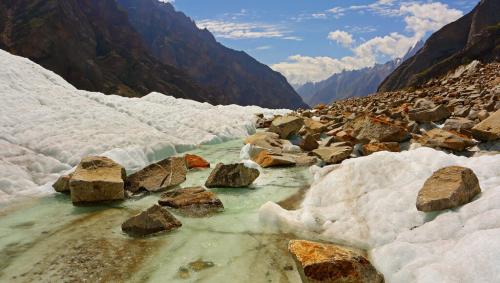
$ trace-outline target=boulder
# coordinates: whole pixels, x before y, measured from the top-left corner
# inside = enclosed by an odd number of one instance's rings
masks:
[[[289,115],[285,116],[275,118],[270,126],[269,131],[277,134],[283,139],[286,139],[292,135],[297,134],[301,128],[304,124],[304,120],[299,117]]]
[[[260,174],[258,170],[254,168],[250,168],[241,163],[224,165],[226,164],[219,163],[215,167],[206,181],[205,186],[209,188],[216,187],[246,187],[253,183],[253,182]]]
[[[293,240],[289,242],[288,249],[295,261],[303,282],[307,283],[311,282],[327,282],[350,283],[380,283],[384,282],[384,278],[365,257],[351,250],[332,244],[325,244],[302,240]]]
[[[316,139],[310,134],[306,134],[300,142],[300,144],[299,145],[302,150],[307,151],[311,151],[318,148],[319,146],[319,145]]]
[[[373,153],[383,151],[395,152],[399,152],[400,151],[400,147],[399,143],[395,142],[387,142],[383,143],[376,142],[363,145],[362,149],[363,155],[367,156]]]
[[[264,168],[273,167],[294,166],[296,163],[294,159],[290,157],[286,156],[282,154],[274,154],[270,153],[267,151],[261,151],[256,157],[252,159],[255,162]]]
[[[408,114],[409,114],[409,119],[414,121],[421,122],[431,122],[440,121],[445,119],[451,116],[451,112],[443,105],[442,104],[432,108],[428,109],[426,108],[422,108],[410,110]]]
[[[249,144],[262,148],[270,150],[270,151],[279,153],[283,147],[283,143],[278,134],[269,132],[260,132],[253,135],[247,137],[244,141],[245,144]]]
[[[352,136],[358,140],[367,143],[371,141],[388,142],[401,142],[406,140],[410,138],[409,134],[405,127],[399,126],[392,123],[386,120],[369,116],[367,115],[363,115],[354,119],[352,123],[349,125],[352,129]]]
[[[327,164],[334,164],[339,163],[348,158],[349,158],[353,150],[353,147],[347,146],[332,146],[328,147],[319,147],[319,148],[312,151],[313,154],[317,156]]]
[[[186,154],[184,157],[186,163],[187,169],[200,168],[208,168],[210,167],[210,163],[203,158],[199,156],[196,155]]]
[[[304,124],[307,132],[311,134],[320,134],[325,131],[328,125],[322,123],[309,118],[305,118],[307,119],[304,119]]]
[[[145,211],[144,211],[139,214],[132,217],[123,223],[121,227],[123,232],[127,233],[131,236],[144,236],[160,232],[167,232],[178,228],[182,226],[181,222],[176,219],[172,214],[165,209],[158,205],[154,205]]]
[[[132,193],[136,193],[142,190],[145,190],[149,192],[155,192],[165,190],[179,185],[186,180],[187,169],[185,159],[181,157],[171,157],[155,163],[154,163],[127,177],[126,182],[126,189]]]
[[[472,128],[472,135],[477,139],[483,141],[492,141],[500,139],[500,110],[497,111],[481,122]]]
[[[193,216],[204,216],[216,212],[221,212],[224,208],[222,203],[213,192],[209,191],[202,187],[193,187],[174,190],[163,193],[158,203],[163,206],[168,206],[180,210],[184,213]]]
[[[470,131],[476,124],[475,122],[465,118],[457,117],[453,117],[455,118],[450,118],[446,120],[444,124],[443,129],[449,131],[455,131],[461,133],[470,133]]]
[[[69,184],[72,174],[67,174],[69,175],[64,175],[59,177],[58,179],[52,186],[56,192],[65,193],[70,193],[70,188]]]
[[[454,208],[470,202],[477,195],[481,192],[478,179],[471,169],[457,166],[451,166],[440,169],[433,173],[431,177],[427,179],[422,188],[418,194],[416,205],[417,209],[420,211],[428,212]]]
[[[126,176],[126,171],[121,165],[106,157],[96,156],[90,156],[82,159],[82,160],[73,173],[69,181],[69,186],[71,195],[71,199],[74,204],[87,203],[93,203],[97,202],[122,200],[125,198],[124,187],[124,180]]]
[[[420,143],[424,146],[436,148],[440,148],[447,149],[455,151],[463,151],[467,148],[475,145],[476,143],[472,140],[464,136],[457,133],[452,132],[443,130],[438,128],[435,128],[425,133],[418,141]]]

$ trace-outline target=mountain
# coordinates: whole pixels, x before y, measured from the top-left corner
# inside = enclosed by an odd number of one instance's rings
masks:
[[[9,0],[0,2],[0,47],[14,54],[26,57],[61,76],[77,88],[92,91],[99,91],[109,94],[115,93],[124,96],[142,96],[154,91],[160,92],[178,97],[202,101],[217,102],[212,94],[200,87],[185,73],[174,67],[158,62],[143,44],[140,36],[129,23],[127,14],[119,8],[114,0]]]
[[[479,4],[469,13],[456,21],[445,26],[441,29],[433,34],[426,42],[423,48],[414,56],[404,62],[390,75],[385,80],[379,87],[379,91],[392,91],[404,88],[417,86],[422,84],[432,78],[443,75],[461,65],[474,60],[480,60],[484,62],[489,62],[500,59],[500,0],[481,0]]]
[[[321,103],[327,104],[333,101],[353,97],[365,96],[372,93],[376,92],[378,86],[402,61],[412,56],[423,46],[423,42],[419,40],[413,47],[409,49],[405,56],[401,59],[396,59],[383,64],[376,64],[375,66],[351,71],[346,71],[336,74],[325,80],[317,83],[308,83],[300,87],[297,91],[301,95],[305,102],[312,106]]]
[[[244,52],[230,49],[217,42],[209,31],[199,29],[193,21],[181,12],[176,11],[170,3],[163,3],[156,0],[117,0],[120,6],[128,13],[131,24],[141,35],[154,56],[164,63],[172,65],[185,71],[201,85],[209,89],[215,89],[224,94],[218,101],[223,104],[235,103],[241,105],[256,105],[274,108],[286,107],[290,108],[307,107],[300,97],[281,74],[262,64]]]

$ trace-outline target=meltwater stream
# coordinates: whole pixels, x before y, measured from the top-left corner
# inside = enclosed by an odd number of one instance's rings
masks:
[[[300,282],[300,278],[286,249],[289,236],[267,233],[258,222],[257,209],[267,201],[280,201],[295,195],[312,181],[306,167],[265,169],[250,189],[213,189],[225,206],[225,212],[205,218],[189,218],[176,215],[184,225],[176,231],[147,238],[133,239],[122,233],[120,225],[129,217],[157,202],[159,195],[153,195],[111,206],[89,207],[74,207],[67,195],[54,195],[35,200],[25,201],[0,211],[0,282],[215,282]],[[239,154],[242,144],[240,139],[216,145],[206,145],[190,152],[205,157],[213,166],[218,162],[230,163],[239,161]],[[203,185],[211,169],[189,172],[183,187]]]

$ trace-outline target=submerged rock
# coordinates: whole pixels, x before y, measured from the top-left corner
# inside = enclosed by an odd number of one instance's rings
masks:
[[[454,208],[470,202],[475,196],[481,192],[478,179],[477,177],[471,169],[457,166],[451,166],[440,169],[434,173],[431,177],[427,179],[422,188],[418,194],[416,205],[417,209],[420,211],[428,212]]]
[[[472,128],[472,133],[475,138],[482,141],[492,141],[500,139],[500,110],[497,110],[496,112],[478,124]]]
[[[187,169],[200,168],[208,168],[210,167],[210,163],[203,158],[199,156],[190,154],[186,154],[184,157],[186,163]]]
[[[144,211],[137,215],[132,217],[126,221],[122,225],[122,231],[132,236],[144,236],[160,232],[165,232],[173,230],[178,228],[182,226],[181,222],[176,219],[172,214],[165,209],[158,205],[154,205],[145,211]]]
[[[282,139],[286,139],[292,135],[297,134],[304,124],[303,119],[295,116],[287,115],[288,116],[279,117],[275,118],[271,124],[269,131],[278,134]]]
[[[465,136],[455,133],[436,128],[425,133],[419,140],[422,145],[435,148],[439,148],[448,149],[456,151],[463,151],[467,148],[475,145],[476,143],[472,140]]]
[[[71,199],[74,204],[85,203],[92,203],[104,201],[109,201],[122,200],[125,198],[124,187],[124,181],[126,174],[124,167],[110,159],[106,157],[96,156],[90,156],[82,159],[69,180],[69,186],[71,194]]]
[[[184,158],[180,157],[171,157],[155,163],[154,163],[127,177],[126,182],[126,189],[131,192],[134,193],[144,190],[151,192],[155,192],[168,189],[169,188],[174,187],[182,183],[186,180],[187,168]]]
[[[221,163],[218,163],[211,173],[206,181],[205,186],[209,188],[218,187],[246,187],[253,183],[253,182],[260,174],[258,170],[253,168],[246,167],[243,163],[231,164],[226,165]]]
[[[168,206],[176,209],[180,209],[183,213],[193,216],[204,216],[211,213],[221,211],[225,208],[222,203],[213,192],[209,191],[202,187],[193,187],[189,188],[179,189],[163,193],[158,203],[163,206]]]
[[[288,249],[296,262],[300,274],[303,282],[327,282],[350,283],[380,283],[384,282],[384,278],[372,265],[366,258],[359,254],[352,251],[333,244],[325,244],[301,240],[293,240],[289,242]]]

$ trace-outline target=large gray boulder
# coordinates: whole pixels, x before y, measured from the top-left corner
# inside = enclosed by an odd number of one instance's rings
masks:
[[[414,109],[409,111],[409,119],[418,122],[431,122],[440,121],[446,119],[451,116],[451,112],[445,106],[441,104],[433,108],[428,109],[424,108],[418,109]]]
[[[126,182],[126,189],[131,192],[134,193],[144,190],[151,192],[155,192],[165,190],[179,185],[186,180],[187,169],[185,159],[181,157],[171,157],[155,163],[154,163],[127,177]]]
[[[71,199],[74,204],[121,200],[125,199],[124,188],[124,180],[126,176],[126,171],[121,165],[106,157],[96,156],[90,156],[82,159],[82,160],[73,173],[69,181],[69,186],[71,195]]]
[[[293,240],[289,242],[288,249],[295,261],[303,283],[324,282],[347,283],[380,283],[384,282],[384,278],[366,258],[358,253],[346,248],[331,244],[326,244],[302,240]]]
[[[123,231],[131,236],[144,236],[160,232],[165,232],[173,230],[178,228],[182,226],[181,222],[176,219],[172,214],[165,209],[158,205],[153,205],[153,206],[137,215],[133,216],[122,224],[122,231]]]
[[[278,117],[274,119],[268,131],[278,134],[282,139],[286,139],[291,136],[298,133],[304,124],[304,119],[296,116],[287,115],[287,116]]]
[[[477,195],[481,192],[478,179],[477,177],[471,169],[457,166],[451,166],[440,169],[434,173],[431,177],[427,179],[422,188],[418,194],[416,205],[417,209],[420,211],[428,212],[454,208],[470,202]]]
[[[206,181],[205,186],[209,188],[218,187],[246,187],[253,183],[253,182],[260,174],[257,169],[246,167],[243,163],[231,164],[226,165],[221,163],[218,163],[211,173]]]

